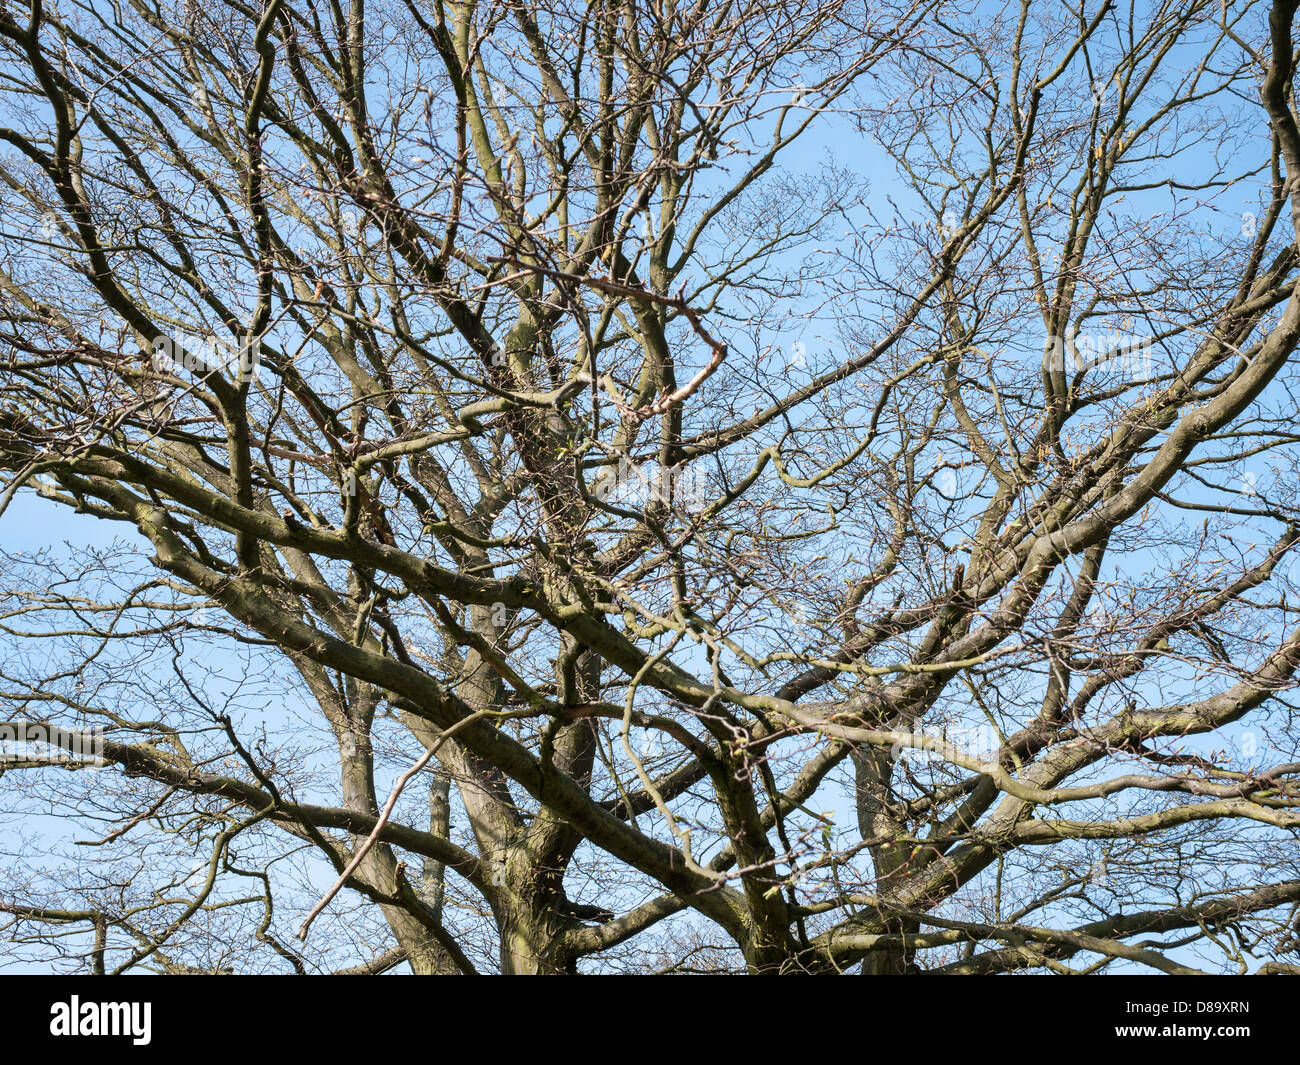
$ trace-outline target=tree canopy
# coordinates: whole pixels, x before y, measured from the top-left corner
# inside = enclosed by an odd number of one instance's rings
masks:
[[[0,741],[0,917],[13,959],[82,971],[942,973],[1295,970],[1300,889],[1300,725],[1291,704],[1300,647],[1293,565],[1300,532],[1295,350],[1300,339],[1300,136],[1293,88],[1295,3],[912,0],[817,2],[300,0],[0,3],[0,537]]]

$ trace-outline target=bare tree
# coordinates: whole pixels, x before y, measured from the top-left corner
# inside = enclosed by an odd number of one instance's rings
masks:
[[[1290,566],[1300,535],[1293,353],[1300,338],[1300,141],[1293,94],[1295,2],[1051,2],[727,3],[397,0],[344,3],[1,3],[0,452],[7,525],[80,512],[73,545],[3,556],[3,848],[0,909],[13,958],[97,972],[694,972],[980,973],[1295,969],[1300,758],[1291,702],[1300,645]]]

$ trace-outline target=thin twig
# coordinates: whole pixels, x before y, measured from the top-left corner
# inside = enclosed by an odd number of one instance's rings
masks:
[[[446,740],[460,729],[492,712],[485,710],[473,713],[442,733],[421,757],[396,781],[381,813],[370,833],[333,885],[313,908],[298,930],[297,937],[305,941],[309,929],[314,920],[329,904],[360,865],[388,822],[397,801],[409,780],[425,767]]]

